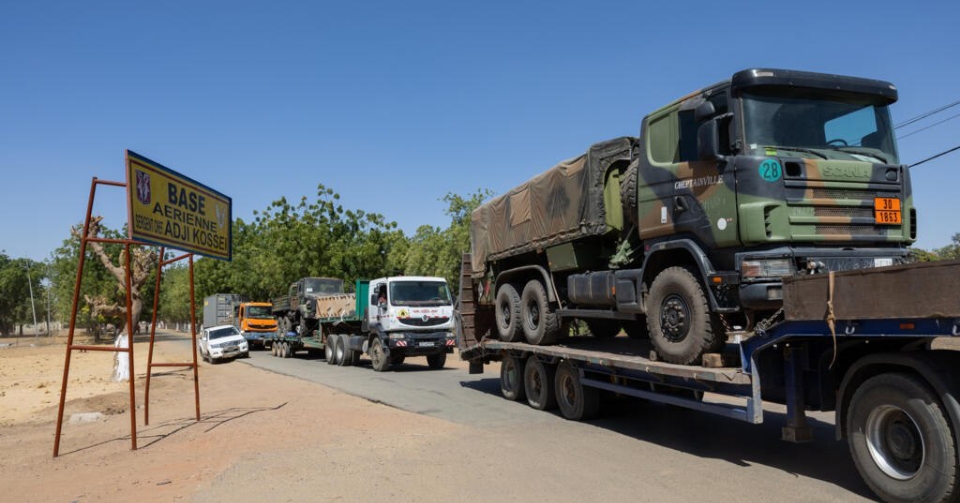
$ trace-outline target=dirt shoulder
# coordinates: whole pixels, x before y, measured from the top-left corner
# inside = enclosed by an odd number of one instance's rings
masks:
[[[368,471],[400,457],[422,456],[422,466],[400,468],[420,472],[435,462],[434,449],[455,439],[462,426],[382,406],[312,383],[259,370],[239,362],[200,366],[201,421],[196,422],[191,369],[157,368],[151,381],[150,426],[144,426],[144,391],[147,345],[138,341],[135,347],[138,451],[131,451],[128,384],[112,382],[113,352],[73,352],[59,457],[52,458],[58,402],[66,348],[60,343],[33,347],[21,340],[21,346],[0,348],[0,472],[0,487],[18,501],[50,502],[125,501],[147,502],[205,500],[254,501],[258,487],[271,493],[271,472],[305,478],[321,469],[332,473],[348,470]],[[191,358],[188,346],[168,339],[184,335],[164,334],[165,341],[157,343],[154,362],[184,362]],[[360,501],[371,493],[346,486],[336,489],[328,485],[327,490],[342,491],[339,500]],[[301,495],[262,494],[275,501],[312,499],[316,484]],[[72,415],[100,412],[102,419],[87,423],[70,423]],[[236,484],[229,481],[234,466],[244,466]],[[418,488],[406,498],[411,501],[419,499]],[[370,431],[388,431],[392,434],[370,435]]]

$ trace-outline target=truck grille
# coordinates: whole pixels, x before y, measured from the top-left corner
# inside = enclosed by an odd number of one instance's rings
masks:
[[[399,318],[399,321],[405,325],[422,327],[429,326],[435,326],[444,324],[449,321],[449,317],[434,317],[422,318],[424,317],[416,318],[411,317],[409,318]]]
[[[894,198],[901,199],[898,186],[895,190],[830,188],[815,187],[811,188],[798,184],[786,189],[790,231],[791,238],[800,241],[893,241],[904,239],[902,225],[877,225],[874,212],[874,199],[878,197]],[[902,216],[905,219],[910,217],[905,211]]]

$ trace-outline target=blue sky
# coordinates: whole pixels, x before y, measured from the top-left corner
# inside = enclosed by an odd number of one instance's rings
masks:
[[[314,199],[318,182],[336,190],[347,208],[383,213],[411,235],[420,224],[447,226],[442,197],[449,192],[467,194],[484,187],[499,194],[599,140],[638,133],[642,116],[669,101],[749,67],[788,68],[877,78],[897,84],[901,99],[891,109],[896,123],[960,99],[960,41],[955,34],[960,2],[727,2],[553,1],[257,2],[233,1],[1,2],[0,13],[0,247],[10,256],[45,260],[84,216],[91,177],[123,181],[123,150],[131,149],[233,197],[234,216],[248,220],[278,197]],[[945,246],[960,228],[957,218],[960,152],[918,167],[913,173],[914,196],[919,212],[919,247]],[[911,163],[960,144],[960,117],[900,141],[901,161]],[[96,209],[111,227],[120,228],[126,217],[122,189],[103,188]],[[919,127],[960,113],[957,106]]]

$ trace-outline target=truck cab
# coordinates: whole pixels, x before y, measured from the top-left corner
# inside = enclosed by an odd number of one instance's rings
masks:
[[[781,276],[902,264],[917,233],[908,168],[900,164],[888,107],[898,99],[897,88],[885,81],[790,70],[752,69],[735,73],[731,79],[682,98],[648,115],[643,122],[639,148],[635,214],[639,236],[648,257],[662,251],[670,255],[685,251],[711,285],[710,300],[715,312],[777,310],[782,301]],[[648,260],[645,276],[655,274],[662,259]]]
[[[235,318],[237,327],[243,336],[251,346],[255,346],[264,347],[264,343],[271,335],[277,331],[277,323],[272,314],[272,304],[267,302],[243,302],[238,305]]]
[[[401,363],[406,356],[427,356],[431,367],[442,367],[447,353],[451,352],[455,344],[453,333],[453,305],[451,293],[445,279],[437,277],[402,276],[373,279],[369,285],[369,304],[365,310],[364,319],[371,337],[366,348],[377,370],[383,370],[391,363]]]

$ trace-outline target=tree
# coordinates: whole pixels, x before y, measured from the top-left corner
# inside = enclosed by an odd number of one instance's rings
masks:
[[[487,189],[479,189],[467,198],[450,192],[441,199],[449,205],[445,213],[452,219],[448,228],[442,230],[437,227],[421,226],[411,239],[405,260],[407,274],[438,276],[446,278],[453,292],[458,292],[462,254],[470,250],[470,219],[473,211],[488,197],[493,194]]]
[[[113,322],[123,331],[133,334],[137,333],[137,324],[143,311],[145,284],[151,278],[158,255],[154,249],[140,246],[132,247],[131,266],[131,314],[135,326],[129,331],[126,326],[126,312],[125,247],[118,244],[104,244],[88,240],[88,247],[99,261],[102,270],[98,272],[95,266],[83,273],[90,275],[83,278],[82,285],[89,282],[93,285],[80,291],[86,303],[84,314],[87,319],[99,325],[107,321]],[[72,302],[73,294],[72,283],[65,281],[72,269],[74,276],[78,265],[79,245],[82,227],[77,225],[70,230],[74,243],[66,243],[58,251],[59,256],[54,260],[60,273],[56,276],[60,281],[59,290],[69,289],[69,293],[64,297],[69,298],[68,302]],[[120,233],[101,227],[102,217],[97,216],[92,218],[87,236],[91,238],[99,237],[102,233],[105,237],[114,238],[120,237]],[[66,255],[75,248],[77,250],[72,259]],[[95,330],[95,337],[99,340],[99,330]],[[148,286],[150,294],[152,300],[152,286]],[[68,306],[64,312],[69,312],[72,306]],[[118,266],[113,263],[116,256]],[[112,277],[113,281],[107,280],[107,276]]]
[[[960,233],[956,233],[952,236],[951,243],[935,251],[940,260],[945,260],[960,259]]]

